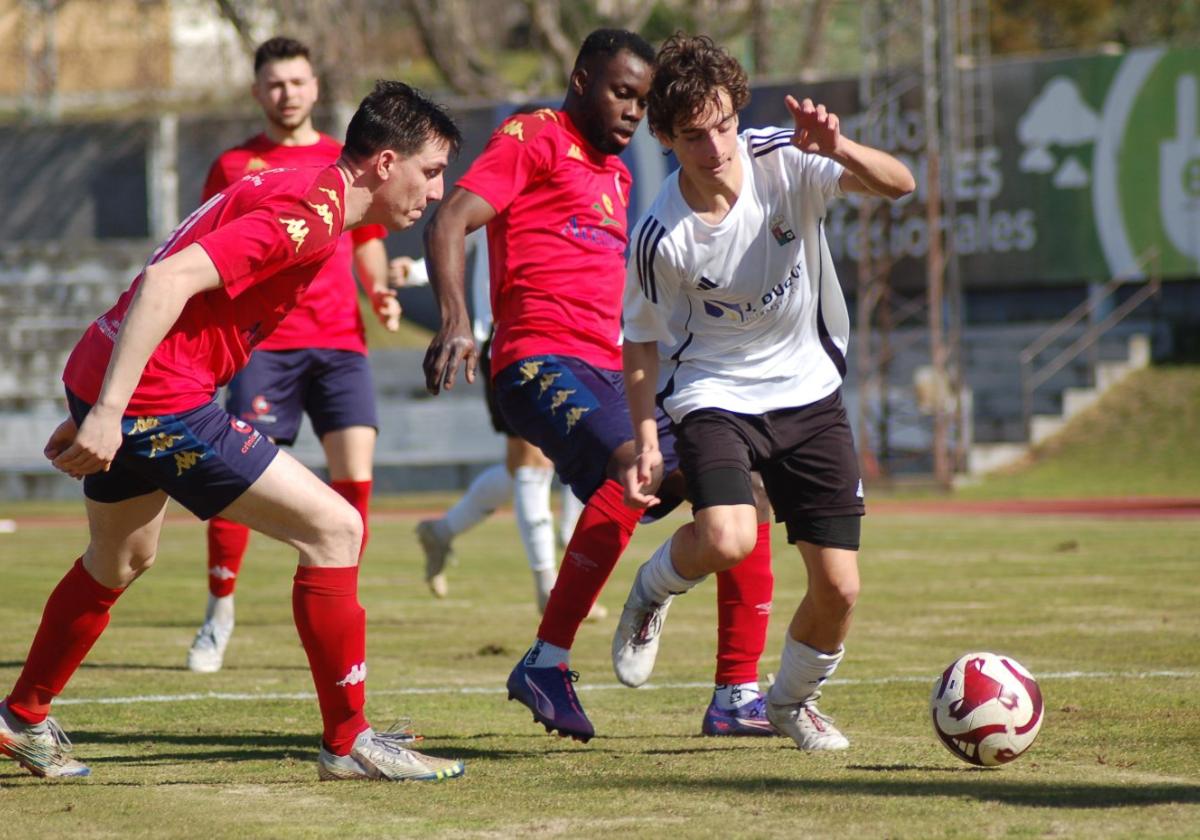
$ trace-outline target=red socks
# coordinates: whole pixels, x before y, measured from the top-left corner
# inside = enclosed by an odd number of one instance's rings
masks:
[[[612,480],[607,481],[592,495],[583,509],[566,551],[537,633],[538,638],[557,646],[570,649],[579,627],[590,611],[636,528],[643,511],[625,506],[622,485]]]
[[[47,599],[39,627],[19,678],[7,699],[9,709],[18,717],[30,724],[40,723],[49,714],[51,702],[64,688],[109,622],[109,610],[124,590],[104,587],[85,570],[80,557]]]
[[[359,556],[361,558],[368,540],[368,522],[369,504],[373,482],[371,480],[363,481],[336,480],[331,482],[331,487],[351,504],[359,512],[363,525],[363,533]]]
[[[245,526],[217,516],[209,520],[207,531],[209,590],[211,595],[218,598],[233,595],[237,577],[247,548],[250,530]]]
[[[770,523],[759,523],[756,546],[735,568],[717,574],[718,630],[717,659],[715,685],[756,682],[758,678],[758,664],[765,647],[773,592],[773,574],[771,566]]]
[[[366,670],[365,655],[366,615],[357,598],[358,567],[321,568],[300,566],[294,578],[293,595],[294,619],[311,668],[324,726],[324,744],[336,755],[348,754],[356,737],[369,726],[364,715]]]

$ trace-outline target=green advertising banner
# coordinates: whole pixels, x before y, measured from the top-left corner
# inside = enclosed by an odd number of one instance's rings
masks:
[[[1163,278],[1200,278],[1200,50],[1145,49],[1114,56],[996,62],[991,68],[994,118],[993,134],[978,150],[958,155],[943,193],[957,202],[954,242],[960,256],[964,283],[968,288],[1101,281],[1116,276],[1144,276],[1143,259],[1156,250]],[[790,124],[781,102],[786,91],[824,102],[840,115],[847,135],[895,153],[911,167],[919,180],[917,193],[890,207],[890,225],[876,220],[867,237],[875,256],[894,259],[893,281],[902,285],[923,285],[923,262],[927,252],[925,130],[919,92],[908,93],[895,113],[869,126],[859,111],[857,82],[836,82],[756,88],[743,125]],[[825,228],[844,282],[854,277],[862,240],[856,201],[832,204]]]

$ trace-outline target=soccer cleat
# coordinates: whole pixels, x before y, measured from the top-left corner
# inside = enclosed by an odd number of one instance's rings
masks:
[[[69,756],[72,746],[65,733],[53,718],[49,717],[37,724],[26,724],[10,712],[5,701],[0,706],[0,752],[10,757],[35,776],[50,778],[84,777],[90,775],[90,768]]]
[[[564,662],[556,666],[539,668],[529,667],[522,660],[512,671],[507,682],[508,700],[517,700],[533,712],[534,721],[543,724],[548,732],[558,730],[560,736],[569,737],[585,743],[594,737],[594,728],[584,712],[572,685],[580,678],[578,672],[570,670]]]
[[[629,687],[639,687],[648,680],[654,668],[662,627],[674,596],[668,596],[662,603],[646,603],[637,594],[636,581],[623,609],[612,643],[612,660],[615,673],[620,682]]]
[[[448,587],[444,572],[451,553],[451,540],[444,537],[437,525],[441,520],[421,520],[416,527],[416,534],[425,555],[425,579],[434,597],[445,598],[448,592]]]
[[[801,703],[785,704],[776,704],[767,700],[767,717],[770,722],[779,732],[792,738],[801,750],[815,751],[822,750],[840,750],[849,748],[849,740],[834,726],[831,718],[823,714],[817,709],[816,702],[820,695],[819,692]]]
[[[349,754],[342,756],[333,755],[322,745],[318,758],[318,776],[321,781],[356,779],[367,779],[387,781],[438,781],[462,776],[466,770],[463,762],[426,755],[406,748],[391,732],[378,734],[369,728],[358,735]]]
[[[197,673],[214,673],[221,670],[226,649],[229,643],[234,627],[232,623],[228,624],[206,621],[197,633],[187,656],[187,665],[190,671]]]
[[[779,734],[767,718],[765,695],[759,694],[752,699],[732,709],[724,709],[717,705],[715,697],[706,711],[702,725],[702,734],[708,736],[774,736]]]

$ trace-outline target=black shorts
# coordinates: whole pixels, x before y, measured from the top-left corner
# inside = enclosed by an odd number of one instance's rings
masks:
[[[776,410],[762,415],[739,414],[720,409],[702,409],[688,413],[676,427],[678,455],[695,509],[730,504],[754,504],[749,472],[760,472],[777,521],[787,523],[789,543],[804,539],[813,520],[863,515],[865,511],[859,465],[849,422],[838,390],[831,395],[805,407]]]

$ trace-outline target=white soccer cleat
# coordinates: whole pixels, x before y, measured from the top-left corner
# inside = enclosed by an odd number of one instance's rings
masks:
[[[439,598],[445,598],[448,592],[448,587],[444,572],[451,553],[451,540],[443,535],[442,529],[438,527],[439,520],[430,519],[420,521],[416,527],[416,534],[425,555],[425,579],[433,595]]]
[[[654,667],[663,624],[674,596],[668,596],[662,603],[646,603],[636,593],[637,587],[636,580],[621,615],[612,643],[612,660],[615,673],[620,682],[629,687],[639,687],[649,679]]]
[[[84,777],[90,775],[90,768],[69,756],[73,747],[62,729],[51,716],[38,724],[26,724],[9,711],[6,703],[0,703],[0,752],[10,757],[35,776],[50,778]]]
[[[318,758],[318,774],[321,781],[360,779],[390,781],[438,781],[462,776],[466,768],[461,761],[433,757],[406,748],[403,742],[389,733],[377,734],[369,728],[357,736],[350,753],[344,756],[333,755],[322,746]]]
[[[849,748],[849,741],[833,724],[832,718],[820,712],[816,705],[819,693],[801,703],[787,704],[774,704],[768,697],[766,715],[771,724],[781,733],[791,737],[799,749],[808,751],[831,750],[841,750]]]
[[[207,621],[201,626],[188,652],[187,663],[189,670],[196,673],[214,673],[221,670],[225,653],[235,625]]]

